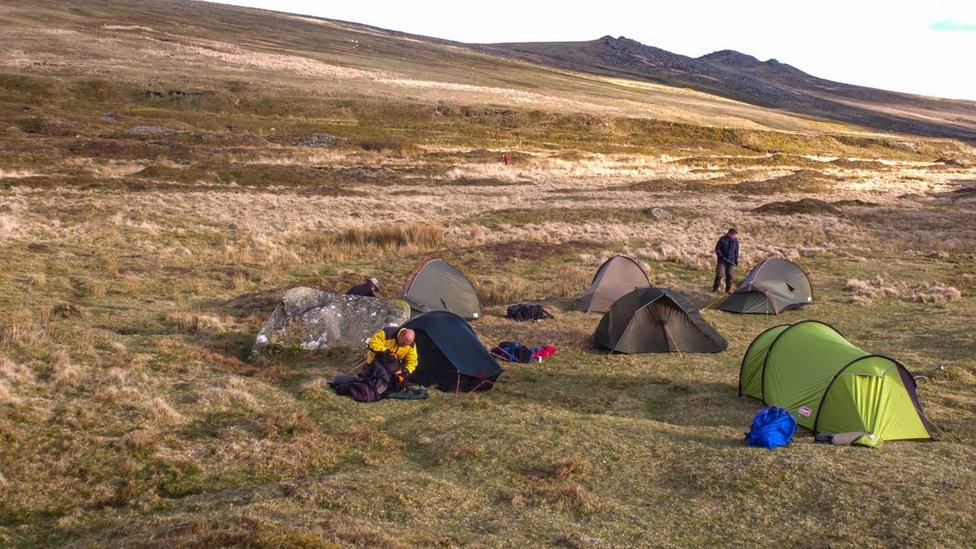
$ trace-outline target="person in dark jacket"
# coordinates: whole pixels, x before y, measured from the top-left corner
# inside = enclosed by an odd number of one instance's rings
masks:
[[[363,283],[354,286],[345,293],[348,295],[355,295],[369,297],[376,297],[376,292],[379,291],[379,283],[377,279],[372,277],[367,277]]]
[[[721,281],[724,275],[726,293],[731,293],[734,272],[734,268],[738,265],[739,259],[739,246],[737,232],[736,228],[730,228],[727,233],[720,238],[716,244],[715,249],[717,260],[715,276],[712,291],[718,293]]]

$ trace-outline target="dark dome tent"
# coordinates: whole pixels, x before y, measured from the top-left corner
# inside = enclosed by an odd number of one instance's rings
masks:
[[[410,381],[422,385],[435,386],[444,391],[470,392],[491,389],[502,370],[495,359],[479,340],[468,323],[458,315],[444,311],[435,311],[419,315],[402,326],[415,330],[419,364],[410,377]]]
[[[650,287],[637,289],[618,299],[603,317],[594,335],[594,341],[600,346],[616,352],[631,354],[664,352],[715,353],[727,350],[728,342],[701,315],[693,303],[679,293],[666,289]]]
[[[747,349],[740,368],[739,394],[760,399],[765,405],[783,407],[795,415],[798,424],[815,432],[836,435],[842,434],[859,445],[878,447],[888,440],[923,440],[932,438],[932,426],[923,413],[914,378],[902,364],[888,357],[867,352],[853,345],[831,326],[817,321],[810,320],[791,325],[776,326],[760,334]]]
[[[412,275],[406,286],[403,298],[416,313],[435,311],[448,311],[470,320],[480,317],[480,304],[471,281],[459,270],[442,259],[438,258],[427,261]]]
[[[717,308],[726,312],[760,314],[778,314],[783,311],[802,308],[812,302],[812,286],[806,273],[800,267],[788,260],[776,256],[764,260],[754,267],[735,291],[726,298]]]
[[[596,273],[587,291],[575,301],[575,305],[577,309],[588,312],[605,313],[610,309],[614,302],[636,288],[651,286],[647,273],[632,259],[621,255],[615,255],[602,264]]]

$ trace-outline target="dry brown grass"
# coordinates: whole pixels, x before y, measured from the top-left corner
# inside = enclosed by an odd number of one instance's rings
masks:
[[[758,213],[763,213],[781,215],[810,214],[813,215],[835,215],[841,213],[841,210],[829,202],[817,199],[806,198],[796,201],[780,201],[767,203],[752,210]]]
[[[43,348],[50,343],[50,318],[46,311],[23,308],[11,311],[3,316],[0,320],[0,346],[30,350]]]
[[[426,224],[412,223],[407,225],[393,224],[369,228],[354,228],[340,233],[333,238],[336,243],[359,247],[377,247],[385,251],[390,251],[405,247],[411,247],[418,250],[425,250],[436,249],[444,245],[444,230],[440,227]]]
[[[905,282],[887,281],[880,274],[869,280],[848,279],[844,288],[853,294],[853,300],[858,303],[869,303],[873,299],[890,299],[922,303],[946,303],[962,299],[962,293],[957,288],[938,282],[926,282],[918,284],[910,284]]]
[[[734,192],[754,195],[761,194],[824,193],[830,192],[837,184],[836,178],[816,170],[805,169],[784,176],[767,179],[741,182],[734,185]]]
[[[224,323],[217,317],[213,315],[188,312],[170,312],[165,315],[165,322],[180,332],[189,334],[204,333],[221,333],[224,329]],[[234,283],[234,287],[236,291],[238,284]]]
[[[592,546],[804,545],[814,539],[836,545],[972,545],[976,390],[972,258],[976,227],[970,201],[953,190],[976,176],[966,165],[927,167],[938,151],[968,156],[967,149],[949,142],[856,146],[813,133],[824,124],[652,85],[529,70],[523,65],[476,59],[499,70],[472,74],[445,45],[434,69],[397,62],[359,68],[384,81],[350,78],[346,62],[380,50],[417,55],[410,41],[354,32],[317,20],[269,28],[255,22],[246,46],[231,40],[233,22],[204,17],[218,36],[181,39],[200,25],[176,24],[153,3],[104,19],[110,27],[79,26],[79,15],[43,19],[31,7],[2,6],[8,57],[0,60],[0,110],[11,118],[0,137],[0,546],[330,546],[511,546],[565,543]],[[392,296],[417,263],[438,253],[471,275],[486,308],[473,327],[484,342],[555,343],[560,352],[545,364],[510,365],[492,392],[457,397],[433,390],[428,400],[361,404],[333,396],[326,382],[360,358],[356,349],[242,360],[283,289],[303,284],[340,289],[364,273],[376,273]],[[830,321],[865,349],[881,349],[930,379],[919,388],[926,411],[950,436],[935,444],[893,443],[878,452],[814,445],[807,431],[776,453],[742,447],[741,433],[760,404],[735,397],[738,363],[752,336],[774,324],[808,318]],[[733,224],[742,231],[743,268],[771,253],[795,259],[814,275],[814,306],[778,318],[705,313],[734,346],[718,356],[605,355],[586,344],[600,318],[566,308],[609,254],[628,253],[646,267],[654,283],[679,288],[701,305],[708,302],[715,239]],[[752,210],[800,194],[841,207],[843,214],[761,215]],[[502,317],[506,303],[542,297],[557,318],[518,324]],[[802,134],[749,131],[747,146],[793,152],[760,157],[721,137],[727,126],[812,130]],[[325,131],[348,139],[328,150],[293,147],[298,140]],[[896,159],[900,162],[825,162],[804,156]],[[129,128],[158,125],[179,130],[165,135],[134,135]],[[86,3],[77,9],[102,15],[119,5]],[[516,154],[511,167],[497,161],[505,149]],[[647,117],[683,121],[669,127]]]

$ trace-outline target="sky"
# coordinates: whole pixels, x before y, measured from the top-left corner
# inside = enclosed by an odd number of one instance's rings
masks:
[[[763,59],[775,58],[814,75],[836,81],[919,94],[976,100],[976,0],[709,0],[631,1],[613,0],[563,1],[493,0],[477,2],[437,2],[422,0],[219,0],[225,3],[362,23],[384,28],[470,43],[591,40],[605,35],[624,36],[681,54],[695,56],[730,48]]]

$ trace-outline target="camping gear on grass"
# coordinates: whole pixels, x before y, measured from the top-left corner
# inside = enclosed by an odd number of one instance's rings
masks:
[[[445,311],[435,311],[419,315],[404,324],[403,328],[413,329],[416,334],[416,344],[419,357],[419,365],[410,376],[411,383],[434,386],[444,391],[466,392],[491,389],[502,370],[496,361],[479,340],[467,322],[458,315]]]
[[[651,286],[649,278],[642,268],[631,258],[620,255],[615,255],[609,259],[599,268],[586,292],[576,300],[575,306],[579,311],[603,313],[608,311],[616,300],[637,288]]]
[[[527,363],[531,361],[533,357],[533,352],[531,348],[519,342],[503,341],[490,350],[491,354],[497,358],[509,362]]]
[[[416,314],[433,311],[448,311],[469,320],[480,317],[480,304],[471,281],[459,270],[442,259],[438,258],[427,261],[410,277],[404,292],[403,299],[409,304]]]
[[[815,434],[815,442],[844,446],[848,446],[856,444],[859,439],[870,434],[862,431],[857,432],[832,434],[828,433],[819,433]]]
[[[491,349],[491,354],[501,360],[509,362],[527,363],[532,362],[541,362],[557,353],[555,347],[551,345],[546,345],[531,347],[525,345],[519,342],[503,341]]]
[[[358,402],[374,402],[383,398],[390,392],[397,392],[406,388],[406,373],[400,361],[385,354],[380,354],[370,363],[366,364],[361,373],[357,376],[345,375],[337,376],[329,385],[338,395],[349,396]]]
[[[602,318],[594,335],[596,345],[621,353],[682,352],[721,352],[727,349],[728,343],[701,315],[693,303],[679,293],[666,289],[650,287],[637,289],[620,298]]]
[[[534,302],[523,302],[512,305],[507,308],[506,317],[516,321],[539,321],[553,317],[540,303]]]
[[[766,407],[757,412],[753,419],[751,427],[745,438],[745,443],[749,446],[772,449],[790,444],[798,424],[789,411],[778,407]]]
[[[417,388],[413,389],[406,389],[399,391],[386,393],[386,397],[391,399],[410,400],[416,400],[427,399],[429,396],[427,389],[423,388]]]
[[[551,345],[543,345],[541,346],[537,346],[532,348],[533,353],[532,355],[532,359],[541,362],[553,356],[557,351],[555,347]]]
[[[878,447],[888,440],[912,440],[933,439],[933,427],[924,414],[918,398],[915,380],[907,369],[894,359],[862,350],[845,339],[837,330],[821,322],[810,320],[795,324],[778,326],[761,333],[747,349],[740,368],[739,394],[760,399],[764,404],[782,407],[796,414],[798,424],[819,433],[836,434],[862,432],[866,434],[857,438],[855,444]]]
[[[800,267],[788,260],[777,257],[769,257],[752,268],[738,288],[719,304],[717,308],[726,312],[760,314],[778,314],[783,311],[802,308],[812,302],[812,285],[807,275]]]

